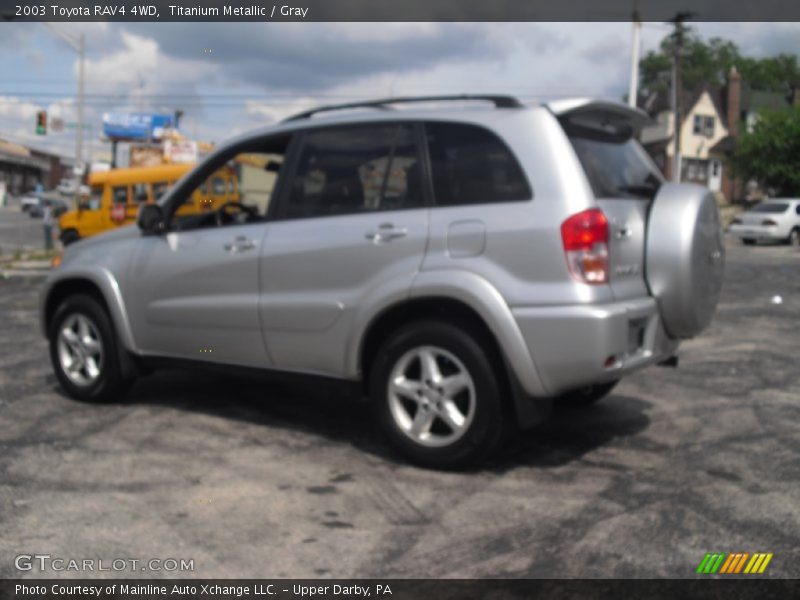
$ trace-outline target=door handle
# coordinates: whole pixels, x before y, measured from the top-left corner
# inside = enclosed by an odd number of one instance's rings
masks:
[[[235,242],[225,244],[224,248],[228,253],[234,254],[251,250],[256,247],[256,243],[252,240],[249,239],[244,236],[237,236],[234,241]]]
[[[392,223],[384,223],[379,226],[377,231],[369,231],[365,234],[365,238],[369,241],[375,244],[387,243],[395,239],[401,238],[408,235],[408,230],[404,228],[396,229]]]

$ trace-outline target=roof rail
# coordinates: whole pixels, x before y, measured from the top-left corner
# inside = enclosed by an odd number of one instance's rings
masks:
[[[317,113],[355,108],[367,108],[388,109],[391,104],[420,103],[446,101],[486,101],[491,102],[498,108],[519,108],[524,106],[516,97],[504,95],[465,95],[422,96],[414,97],[400,97],[386,98],[375,100],[322,106],[299,113],[285,119],[284,122],[299,120],[309,118]]]

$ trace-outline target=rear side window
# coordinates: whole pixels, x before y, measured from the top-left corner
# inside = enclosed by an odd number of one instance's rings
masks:
[[[789,205],[785,203],[763,203],[756,206],[752,209],[752,212],[765,213],[778,214],[786,212],[789,207]]]
[[[663,180],[662,176],[639,143],[633,138],[606,137],[600,134],[594,135],[589,131],[579,131],[567,129],[567,133],[586,174],[595,196],[601,198],[653,198]]]
[[[425,126],[432,173],[435,203],[440,206],[447,206],[527,200],[531,198],[531,190],[519,163],[504,142],[493,133],[481,127],[464,124],[429,122]]]
[[[371,211],[409,209],[424,205],[418,156],[413,126],[406,124],[387,124],[383,124],[327,128],[309,131],[305,134],[296,172],[288,201],[281,211],[285,218],[303,218],[339,215]]]

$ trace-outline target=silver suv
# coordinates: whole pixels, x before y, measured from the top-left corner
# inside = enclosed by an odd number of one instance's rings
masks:
[[[553,402],[588,404],[607,394],[621,377],[654,363],[675,363],[679,341],[696,335],[710,323],[720,293],[724,256],[719,216],[713,196],[703,187],[667,184],[635,138],[647,116],[618,103],[578,99],[528,107],[504,95],[406,98],[320,108],[226,143],[185,176],[157,203],[140,206],[138,224],[71,245],[41,291],[41,321],[57,377],[67,393],[82,400],[116,399],[142,370],[165,364],[213,365],[337,380],[367,397],[389,439],[410,459],[426,466],[449,468],[468,465],[497,446],[514,423],[525,428],[543,419]],[[235,193],[240,200],[200,214],[182,216],[179,207],[211,194]],[[231,169],[236,177],[221,180],[219,169]]]

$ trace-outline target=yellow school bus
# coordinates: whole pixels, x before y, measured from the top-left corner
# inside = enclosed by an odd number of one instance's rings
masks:
[[[63,214],[59,219],[60,239],[64,245],[134,222],[140,203],[154,202],[179,179],[194,167],[190,164],[166,164],[156,166],[118,169],[90,174],[89,180],[90,195],[79,199],[76,209]],[[239,201],[240,196],[238,180],[235,169],[227,166],[219,170],[194,192],[191,198],[177,210],[177,215],[190,215],[214,210],[226,202]]]

